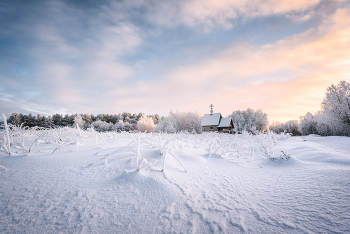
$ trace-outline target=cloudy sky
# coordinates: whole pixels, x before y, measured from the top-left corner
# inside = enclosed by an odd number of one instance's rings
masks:
[[[243,110],[249,107],[267,112],[270,120],[285,121],[295,119],[309,111],[314,112],[320,109],[320,105],[327,87],[342,80],[350,81],[350,2],[326,0],[248,0],[149,0],[102,1],[86,0],[46,0],[40,1],[0,0],[0,111],[8,115],[14,112],[50,115],[56,113],[111,113],[129,112],[167,115],[170,110],[187,111],[198,111],[203,114],[209,112],[209,105],[213,103],[215,112],[220,112],[225,116],[236,110]]]

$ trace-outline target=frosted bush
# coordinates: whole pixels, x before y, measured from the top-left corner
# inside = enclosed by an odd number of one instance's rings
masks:
[[[287,133],[276,134],[272,132],[260,133],[254,134],[243,131],[242,134],[233,135],[229,134],[209,133],[202,134],[204,137],[195,139],[195,145],[199,147],[204,147],[207,153],[209,158],[213,155],[217,155],[221,157],[225,158],[233,162],[251,161],[256,162],[260,160],[272,160],[275,158],[273,149],[280,139],[281,140],[291,136]]]
[[[281,151],[280,159],[285,160],[286,160],[290,159],[291,155],[285,151]]]
[[[112,128],[111,130],[114,131],[120,132],[125,130],[125,125],[123,121],[121,120],[119,120]]]
[[[78,114],[74,119],[74,123],[80,127],[81,128],[84,126],[85,122],[82,118],[81,115]]]
[[[153,132],[155,128],[155,125],[153,119],[151,117],[147,117],[146,116],[142,117],[137,123],[137,126],[139,131],[143,132],[147,131],[148,132]]]
[[[28,128],[30,127],[15,126],[10,124],[5,126],[3,130],[0,130],[0,150],[7,154],[15,156],[18,155],[25,155],[33,152],[34,151],[46,153],[54,153],[61,150],[66,151],[74,151],[78,150],[78,146],[82,144],[88,146],[96,147],[100,148],[102,146],[109,147],[103,136],[92,128],[88,129],[85,131],[81,130],[77,124],[76,128],[68,127],[56,128],[56,129],[40,127],[36,127]],[[111,138],[115,138],[115,136],[107,135]]]
[[[91,124],[96,131],[101,132],[110,131],[112,129],[113,125],[112,123],[108,123],[100,120],[98,120],[96,121]]]

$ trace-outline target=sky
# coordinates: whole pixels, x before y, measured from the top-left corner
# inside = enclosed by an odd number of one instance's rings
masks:
[[[327,87],[342,80],[350,82],[350,1],[333,0],[286,0],[282,1],[268,0],[181,0],[177,1],[171,0],[101,0],[46,0],[40,1],[0,0],[0,112],[8,116],[12,113],[51,115],[57,113],[63,114],[86,113],[97,114],[102,113],[116,114],[124,112],[167,115],[171,111],[209,113],[209,106],[213,103],[214,111],[226,116],[236,110],[261,109],[268,114],[269,120],[282,122],[297,119],[308,112],[314,113],[319,109]]]

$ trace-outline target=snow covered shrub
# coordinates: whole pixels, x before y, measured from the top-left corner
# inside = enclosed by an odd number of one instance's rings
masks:
[[[211,142],[209,148],[209,158],[210,158],[212,153],[215,152],[213,153],[217,153],[219,148],[222,148],[221,142],[219,138],[218,137],[214,137]]]
[[[100,120],[98,120],[96,121],[91,124],[94,128],[95,130],[99,132],[103,132],[108,131],[112,129],[113,125],[112,123],[108,123]]]
[[[279,157],[280,158],[272,157],[271,156],[270,160],[278,160],[276,159],[282,160],[286,160],[286,162],[289,158],[290,160],[291,155],[289,154],[285,151],[281,151],[281,153]]]
[[[135,129],[134,125],[133,125],[128,122],[124,122],[121,120],[119,120],[116,124],[112,126],[111,130],[114,131],[122,132],[123,131],[129,132]]]
[[[121,120],[119,120],[112,128],[111,130],[113,131],[117,131],[120,132],[125,130],[125,125],[123,121]]]
[[[286,160],[290,159],[291,155],[289,154],[285,151],[281,151],[281,154],[280,159],[282,159]]]
[[[130,124],[132,123],[126,122],[124,124],[124,131],[130,132],[130,131],[134,130],[134,125]]]
[[[11,142],[9,132],[10,132],[7,124],[7,119],[5,115],[3,113],[2,115],[4,123],[4,127],[5,129],[4,134],[2,140],[2,145],[0,147],[6,151],[10,156],[11,154]]]
[[[212,133],[208,134],[201,134],[207,136],[204,138],[207,138],[204,143],[205,149],[208,154],[208,158],[213,155],[218,155],[230,161],[235,162],[252,161],[252,162],[260,160],[270,159],[274,157],[274,153],[272,148],[275,143],[276,145],[276,140],[274,137],[276,134],[269,132],[265,134],[261,133],[253,134],[243,130],[242,134],[237,135],[225,134]]]
[[[169,155],[172,156],[173,156],[174,160],[175,158],[183,168],[185,172],[187,172],[185,167],[182,163],[178,158],[175,153],[177,148],[181,150],[183,150],[184,147],[176,144],[176,140],[172,139],[164,144],[161,149],[161,154],[163,154],[163,167],[161,171],[164,172],[165,170],[165,166],[166,160]]]
[[[137,127],[139,131],[143,132],[147,131],[148,132],[153,132],[155,128],[155,125],[153,119],[150,117],[143,116],[137,123]]]
[[[269,133],[267,134],[259,134],[253,137],[254,145],[253,147],[257,149],[259,151],[263,158],[266,158],[270,160],[274,157],[274,153],[272,149],[272,147],[275,143],[275,141],[273,137],[270,135],[273,133]]]

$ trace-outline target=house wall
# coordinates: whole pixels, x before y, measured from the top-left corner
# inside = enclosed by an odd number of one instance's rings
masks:
[[[215,126],[203,126],[202,129],[202,131],[218,131],[218,128]],[[211,130],[208,128],[213,127],[213,129]]]

